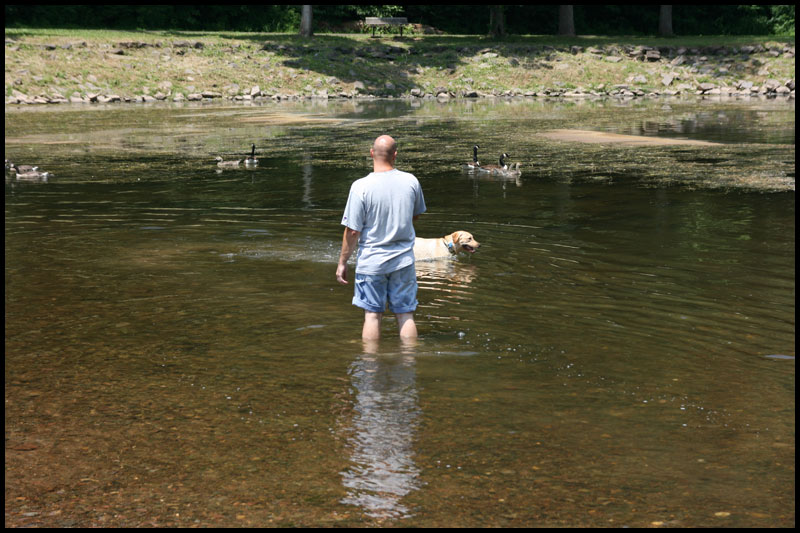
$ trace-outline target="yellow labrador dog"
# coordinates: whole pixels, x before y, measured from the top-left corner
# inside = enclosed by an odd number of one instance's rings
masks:
[[[440,238],[416,238],[414,246],[414,250],[415,260],[425,260],[452,257],[456,256],[460,252],[474,253],[481,246],[470,233],[465,231],[458,231]]]

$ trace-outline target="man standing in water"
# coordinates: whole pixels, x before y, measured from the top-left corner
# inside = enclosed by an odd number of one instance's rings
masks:
[[[341,252],[336,273],[337,282],[348,285],[347,263],[358,243],[358,248],[353,305],[365,310],[362,338],[366,340],[377,340],[380,336],[380,325],[388,301],[390,311],[396,315],[401,338],[414,338],[418,335],[413,315],[417,305],[417,286],[413,250],[415,235],[413,221],[426,210],[422,189],[415,175],[395,169],[398,146],[392,137],[384,135],[376,139],[370,151],[373,161],[373,173],[352,183],[342,222],[345,227]]]

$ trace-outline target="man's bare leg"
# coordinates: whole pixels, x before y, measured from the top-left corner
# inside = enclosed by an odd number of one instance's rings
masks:
[[[396,314],[400,337],[408,339],[411,338],[417,338],[418,334],[414,318],[414,312],[410,313],[404,313]]]
[[[380,337],[381,322],[383,314],[373,312],[365,311],[365,317],[362,332],[362,339],[367,340],[378,340]]]

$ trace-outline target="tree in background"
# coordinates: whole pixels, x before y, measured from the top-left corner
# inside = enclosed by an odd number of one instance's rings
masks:
[[[669,37],[673,36],[672,23],[672,5],[660,5],[659,26],[659,35],[663,37]]]
[[[489,8],[490,15],[489,30],[490,35],[495,38],[500,38],[505,36],[505,15],[504,17],[505,6],[499,5],[491,5]]]
[[[558,34],[560,36],[576,36],[574,18],[573,5],[559,5],[558,27],[559,25]]]
[[[312,5],[302,5],[301,17],[300,26],[300,35],[304,37],[311,37],[313,33],[312,24]]]
[[[795,35],[795,5],[770,5],[771,14],[768,23],[773,33],[777,35]]]
[[[574,7],[538,4],[492,6],[488,9],[475,9],[475,5],[352,5],[322,4],[313,6],[314,29],[318,32],[358,31],[358,23],[366,16],[402,16],[412,22],[427,25],[450,34],[482,35],[487,32],[493,14],[502,14],[502,30],[503,34],[538,35],[553,34],[555,19],[559,18],[565,25],[558,30],[559,35],[575,35],[575,28],[580,26],[582,34],[615,36],[654,35],[659,31],[660,10],[649,4],[629,5],[584,4],[570,16],[566,13]],[[302,5],[192,5],[188,4],[166,5],[5,5],[4,7],[6,28],[59,28],[137,30],[274,32],[298,34],[301,26]],[[766,35],[793,36],[795,32],[795,5],[745,5],[685,4],[673,9],[672,18],[673,33],[680,35]]]

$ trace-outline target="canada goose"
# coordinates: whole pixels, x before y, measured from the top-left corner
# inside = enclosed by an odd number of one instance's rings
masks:
[[[483,172],[497,173],[500,171],[507,170],[508,166],[505,162],[505,158],[510,156],[506,153],[502,153],[499,158],[499,166],[492,164],[481,166],[480,165],[479,170]]]
[[[464,166],[466,170],[478,170],[480,166],[480,163],[478,159],[478,149],[481,147],[478,145],[473,145],[473,158],[472,162],[465,164]]]
[[[14,177],[18,180],[29,181],[47,181],[49,178],[54,176],[54,174],[50,172],[40,171],[38,166],[28,165],[17,165],[10,161],[6,160],[6,167],[9,177]]]
[[[245,166],[250,167],[254,167],[258,165],[258,160],[255,156],[255,144],[252,144],[251,153],[245,160]]]
[[[521,176],[521,172],[519,168],[520,164],[519,162],[506,165],[508,167],[504,169],[499,169],[493,173],[505,177],[517,177]]]
[[[30,171],[16,174],[16,180],[35,181],[47,181],[48,178],[53,177],[53,174],[49,172],[41,172],[34,170]]]
[[[222,157],[218,156],[214,159],[217,161],[217,166],[221,168],[235,168],[239,166],[242,160],[238,160],[224,161]]]
[[[39,170],[39,166],[25,165],[17,165],[10,161],[6,159],[6,171],[18,174],[22,174],[30,172],[34,172]]]

